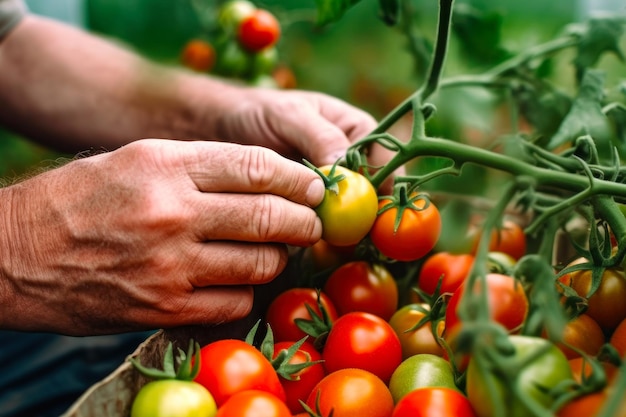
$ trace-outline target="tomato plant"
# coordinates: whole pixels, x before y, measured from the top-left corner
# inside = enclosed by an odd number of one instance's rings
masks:
[[[378,214],[370,232],[371,241],[382,254],[392,259],[400,261],[413,261],[421,258],[433,249],[439,238],[441,231],[441,217],[438,209],[425,194],[415,194],[407,199],[401,191],[398,201],[387,198],[380,200]]]
[[[396,404],[404,397],[416,389],[427,387],[444,387],[449,389],[458,390],[455,380],[455,375],[451,363],[439,356],[428,354],[416,354],[404,360],[394,371],[390,379],[388,386]]]
[[[274,395],[266,391],[250,389],[238,392],[229,398],[219,409],[217,413],[217,417],[291,417],[292,415],[286,404]]]
[[[374,374],[387,384],[395,368],[402,362],[402,352],[400,342],[393,328],[383,319],[373,314],[361,312],[351,312],[339,317],[332,325],[325,342],[322,354],[325,367],[328,373],[345,368],[357,368],[366,370]]]
[[[304,410],[300,401],[306,401],[313,388],[326,374],[323,364],[320,362],[307,367],[292,374],[292,379],[281,378],[281,382],[286,394],[286,403],[290,411],[295,414]],[[309,341],[304,341],[289,362],[290,365],[318,362],[322,360],[322,356]],[[282,349],[288,349],[296,342],[285,341],[275,343],[274,348],[274,356],[275,358]]]
[[[265,315],[265,319],[272,329],[275,341],[290,341],[299,340],[307,335],[304,331],[299,328],[297,323],[297,319],[311,320],[312,318],[307,306],[316,314],[321,317],[325,315],[330,323],[334,322],[338,317],[338,313],[331,299],[323,292],[312,288],[300,287],[295,287],[286,290],[281,293],[272,300],[269,305]],[[324,309],[325,313],[322,313],[320,306]]]
[[[457,390],[443,387],[429,387],[414,390],[407,394],[396,404],[392,417],[475,417],[476,415],[468,399],[462,393]]]
[[[267,10],[263,9],[257,9],[253,11],[241,21],[238,32],[238,39],[244,48],[253,52],[258,52],[264,49],[271,47],[277,43],[281,34],[281,30],[279,22],[273,14]]]
[[[474,256],[469,254],[456,254],[448,252],[437,252],[428,257],[423,263],[418,276],[417,284],[419,288],[429,295],[433,295],[440,281],[441,281],[440,294],[447,293],[453,293],[464,281],[468,276],[474,262]]]
[[[142,386],[134,398],[131,406],[130,417],[212,417],[216,415],[217,406],[213,396],[205,387],[193,381],[198,372],[198,366],[192,364],[192,358],[198,360],[199,350],[199,345],[191,341],[186,355],[179,354],[175,359],[173,352],[173,344],[169,343],[164,355],[163,364],[163,369],[145,368],[138,360],[130,359],[131,363],[142,373],[147,377],[155,379]],[[177,371],[174,362],[178,362],[179,366]]]
[[[323,288],[324,293],[328,295],[340,315],[355,311],[361,311],[374,314],[386,320],[390,319],[398,307],[398,287],[396,281],[384,264],[365,261],[353,261],[345,264],[336,269],[327,279]]]
[[[231,34],[237,33],[243,20],[249,17],[256,10],[256,6],[252,2],[245,0],[229,0],[220,7],[218,14],[218,22],[224,31]]]
[[[588,305],[585,313],[587,314],[597,322],[608,336],[626,316],[626,305],[623,301],[626,297],[626,278],[623,270],[615,268],[607,268],[602,274],[599,285],[593,294],[589,296],[588,295],[592,287],[592,271],[589,269],[584,269],[564,274],[559,277],[559,282],[572,288],[579,296],[588,298]],[[570,263],[568,267],[586,262],[586,258],[578,258]]]
[[[209,390],[213,395],[218,407],[225,403],[231,396],[238,392],[252,389],[266,391],[274,395],[284,402],[286,398],[285,393],[278,376],[271,363],[258,349],[242,340],[232,339],[222,339],[203,346],[200,351],[200,370],[194,380]]]
[[[370,230],[376,218],[378,203],[377,192],[367,178],[360,174],[338,165],[333,166],[323,166],[318,170],[322,175],[327,186],[324,199],[316,209],[323,226],[322,239],[332,245],[341,246],[348,246],[357,244],[365,237]]]
[[[321,416],[328,416],[332,415],[336,417],[362,416],[375,417],[391,417],[394,405],[391,394],[383,381],[375,375],[365,370],[352,368],[335,370],[323,378],[313,389],[306,402],[307,406]]]
[[[478,416],[485,417],[498,415],[497,410],[506,410],[507,417],[526,417],[533,414],[533,410],[538,408],[549,409],[555,398],[550,394],[550,390],[562,382],[572,379],[571,370],[566,357],[556,346],[544,338],[513,335],[508,338],[514,350],[507,358],[506,363],[499,364],[503,369],[496,371],[491,370],[491,366],[481,367],[475,358],[471,358],[468,367],[466,377],[466,385],[467,395]]]
[[[431,321],[424,321],[430,309],[429,305],[425,303],[412,303],[400,307],[392,316],[389,320],[389,323],[396,333],[400,341],[402,348],[402,355],[404,359],[417,354],[425,353],[440,356],[444,356],[444,349],[438,342],[433,331]],[[437,336],[441,337],[443,333],[445,324],[443,320],[438,320],[436,328]]]

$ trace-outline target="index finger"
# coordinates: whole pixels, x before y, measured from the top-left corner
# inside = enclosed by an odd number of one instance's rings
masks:
[[[191,145],[183,154],[183,161],[188,174],[200,191],[208,192],[255,193],[268,193],[284,197],[294,202],[312,207],[316,206],[323,200],[325,188],[321,177],[309,168],[297,162],[288,159],[269,149],[256,146],[216,142],[187,142]]]

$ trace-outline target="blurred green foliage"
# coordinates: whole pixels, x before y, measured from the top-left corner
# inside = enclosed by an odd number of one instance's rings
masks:
[[[299,88],[320,91],[336,96],[369,111],[376,117],[382,117],[417,88],[426,69],[425,63],[416,63],[410,55],[405,35],[396,28],[389,28],[379,18],[377,1],[363,0],[350,9],[340,21],[321,28],[315,25],[315,0],[258,0],[255,4],[269,9],[279,17],[283,28],[283,36],[278,46],[282,61],[292,69],[296,76]],[[527,0],[523,2],[484,0],[459,1],[456,5],[461,12],[455,24],[456,36],[452,39],[446,74],[478,73],[504,57],[508,51],[518,51],[550,38],[577,15],[572,0]],[[178,66],[181,48],[187,40],[206,33],[206,24],[220,2],[215,0],[84,0],[84,22],[87,29],[120,42],[146,56],[158,61]],[[444,91],[437,98],[438,116],[431,127],[436,133],[450,137],[466,136],[469,130],[490,130],[497,121],[493,119],[493,98],[468,89],[449,98]],[[0,130],[0,176],[19,174],[42,160],[53,158],[58,154]],[[433,1],[412,1],[416,12],[416,29],[427,47],[435,32],[437,2]],[[485,14],[481,17],[472,14],[477,10]],[[439,163],[431,160],[424,165]]]

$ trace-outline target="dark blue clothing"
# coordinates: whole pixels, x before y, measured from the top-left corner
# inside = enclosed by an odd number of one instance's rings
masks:
[[[116,369],[144,340],[150,336],[151,332],[130,333],[118,335],[87,337],[74,337],[43,333],[27,333],[8,331],[0,331],[0,417],[59,417],[92,385],[102,379]]]

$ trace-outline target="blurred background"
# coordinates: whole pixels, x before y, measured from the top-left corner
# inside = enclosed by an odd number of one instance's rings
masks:
[[[425,67],[420,68],[407,50],[406,38],[400,30],[385,26],[378,16],[378,1],[363,0],[347,12],[339,22],[320,28],[314,24],[316,14],[314,0],[253,0],[256,5],[270,10],[280,19],[283,32],[278,48],[281,63],[291,69],[297,81],[298,88],[320,91],[339,97],[370,112],[377,118],[382,117],[419,86]],[[154,60],[173,65],[180,65],[181,50],[187,41],[203,34],[207,17],[216,10],[216,0],[27,0],[32,12],[65,21],[115,40]],[[519,51],[554,37],[568,23],[578,21],[594,13],[626,11],[624,2],[620,0],[466,0],[457,0],[456,6],[467,6],[482,13],[481,25],[472,26],[471,13],[467,15],[463,29],[481,31],[478,42],[469,43],[461,31],[453,37],[445,74],[452,75],[481,72],[503,58],[494,52],[494,45],[510,51]],[[437,104],[441,116],[432,128],[435,133],[451,137],[493,128],[494,120],[484,112],[487,100],[474,92],[468,91],[449,100],[442,97]],[[43,148],[9,132],[0,130],[0,177],[15,177],[59,157],[67,157],[49,149]],[[435,32],[437,1],[413,1],[418,32],[426,39],[432,39]]]

